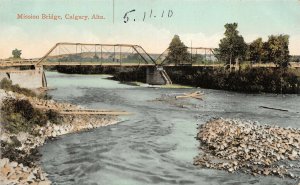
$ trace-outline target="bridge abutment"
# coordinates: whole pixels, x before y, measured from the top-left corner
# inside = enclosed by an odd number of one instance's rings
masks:
[[[163,67],[155,67],[153,68],[147,68],[146,73],[146,83],[153,85],[161,85],[172,84],[172,82],[165,70],[164,71]]]
[[[17,84],[21,87],[32,89],[40,88],[44,88],[47,87],[47,83],[45,74],[42,66],[38,66],[40,67],[35,67],[35,69],[33,70],[22,70],[15,68],[16,69],[9,68],[11,69],[1,70],[0,75],[0,80],[4,79],[2,78],[7,78],[11,80],[13,85]]]

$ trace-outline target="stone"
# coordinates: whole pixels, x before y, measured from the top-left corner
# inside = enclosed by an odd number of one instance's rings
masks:
[[[287,159],[296,160],[300,158],[300,148],[294,147],[299,145],[300,129],[283,128],[276,126],[266,125],[262,125],[248,121],[232,120],[219,118],[221,119],[214,119],[199,127],[199,132],[197,136],[201,143],[201,148],[205,154],[209,154],[210,157],[206,161],[206,168],[223,169],[231,172],[243,168],[242,171],[247,171],[247,167],[253,175],[260,175],[258,174],[270,175],[274,174],[282,177],[287,176],[291,177],[287,169],[290,165],[280,166],[279,168],[267,169],[268,167],[276,164],[276,162]],[[221,162],[216,164],[210,159],[215,158],[222,160],[227,160],[231,161],[228,166],[228,162]],[[200,156],[196,164],[203,166],[201,160]],[[254,165],[261,166],[258,168]]]
[[[12,170],[8,164],[5,164],[4,167],[2,167],[0,171],[4,176],[8,176],[11,172]]]
[[[18,165],[18,163],[14,161],[8,164],[13,168],[17,167]]]
[[[31,172],[27,178],[27,182],[34,182],[36,178],[34,174],[32,173]]]
[[[29,175],[29,173],[23,172],[17,175],[19,181],[27,180],[27,179]]]
[[[22,163],[18,164],[18,165],[22,170],[23,168],[24,167]]]
[[[29,134],[24,132],[20,132],[19,134],[18,132],[17,138],[21,143],[25,142],[29,136]]]
[[[14,172],[12,175],[8,176],[8,179],[11,180],[18,180],[17,176]]]
[[[26,166],[25,166],[22,168],[24,172],[29,172],[31,170]]]
[[[7,158],[4,158],[0,159],[0,168],[4,167],[8,162],[9,164],[9,159]]]

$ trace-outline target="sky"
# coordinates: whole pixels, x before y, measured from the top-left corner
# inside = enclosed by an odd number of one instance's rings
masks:
[[[162,53],[168,46],[173,36],[177,34],[187,46],[200,47],[218,47],[219,40],[223,37],[225,24],[237,22],[239,31],[247,43],[259,37],[265,40],[271,35],[286,34],[290,35],[290,55],[300,55],[300,0],[294,0],[21,0],[0,0],[0,58],[6,58],[11,56],[11,51],[16,48],[21,49],[23,57],[28,58],[42,57],[55,43],[60,42],[118,44],[134,44],[141,45],[148,53]],[[62,20],[42,19],[41,14],[52,14],[61,16]],[[17,19],[17,14],[38,15],[40,19]],[[89,16],[89,20],[81,20],[65,19],[74,14],[78,16]],[[93,14],[101,15],[106,19],[91,19]],[[131,10],[136,10],[128,13],[124,20],[124,15]]]

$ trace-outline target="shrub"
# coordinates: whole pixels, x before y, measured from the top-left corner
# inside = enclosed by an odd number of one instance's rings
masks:
[[[12,142],[12,143],[5,142],[1,142],[1,154],[3,158],[7,158],[11,161],[15,161],[19,163],[21,163],[26,166],[33,167],[34,167],[35,161],[37,161],[39,157],[38,150],[39,149],[35,148],[30,149],[29,154],[26,152],[17,148],[18,147],[21,145],[20,141],[17,140],[17,138],[11,138]]]
[[[1,108],[1,118],[3,123],[4,129],[12,133],[17,133],[22,131],[25,132],[32,132],[35,125],[39,125],[42,126],[46,124],[48,119],[49,119],[46,113],[38,109],[34,108],[28,100],[20,100],[11,98],[8,98],[4,99],[3,104]]]

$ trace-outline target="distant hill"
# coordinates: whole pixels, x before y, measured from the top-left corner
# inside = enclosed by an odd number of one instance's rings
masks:
[[[84,53],[65,54],[50,56],[49,55],[48,60],[53,61],[59,60],[57,59],[69,61],[70,60],[87,60],[100,59],[102,56],[102,59],[107,60],[115,58],[115,59],[130,60],[140,60],[140,56],[136,53],[126,52],[118,53],[120,52],[102,52],[102,55],[101,52],[82,52]],[[159,54],[149,54],[151,58],[152,58],[155,60],[161,55]],[[141,53],[142,56],[146,58],[148,58],[148,57],[145,53]]]
[[[290,60],[292,61],[290,62],[299,62],[300,64],[300,55],[292,55]]]

